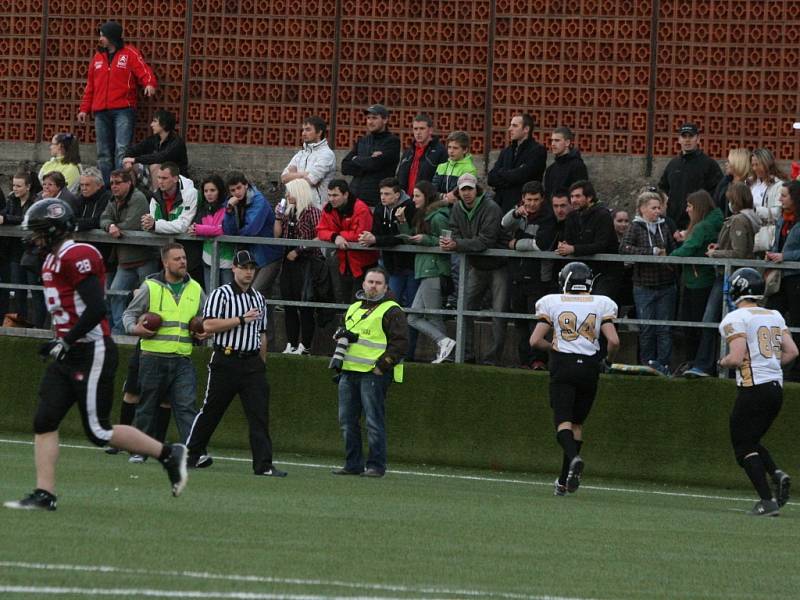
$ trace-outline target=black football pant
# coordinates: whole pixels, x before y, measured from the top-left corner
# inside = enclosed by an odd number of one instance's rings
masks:
[[[249,426],[249,438],[253,459],[253,469],[255,473],[261,473],[272,468],[272,443],[269,434],[269,388],[266,378],[266,367],[259,355],[241,356],[235,353],[226,356],[223,351],[215,350],[208,365],[209,375],[206,394],[202,408],[195,419],[187,441],[190,457],[195,458],[207,453],[207,446],[214,432],[234,397],[239,394]]]

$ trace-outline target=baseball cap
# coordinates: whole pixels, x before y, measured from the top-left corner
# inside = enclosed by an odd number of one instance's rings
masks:
[[[388,118],[390,113],[388,109],[384,105],[380,104],[374,104],[365,109],[365,113],[372,114],[379,116],[383,118]]]
[[[252,255],[249,250],[241,250],[236,252],[233,258],[233,264],[236,266],[244,266],[250,264],[257,265],[257,262]]]
[[[459,190],[465,188],[477,188],[477,180],[475,176],[469,173],[467,173],[460,176],[457,183],[457,187]]]
[[[688,122],[682,124],[678,131],[679,135],[694,136],[699,135],[699,130],[696,124]]]

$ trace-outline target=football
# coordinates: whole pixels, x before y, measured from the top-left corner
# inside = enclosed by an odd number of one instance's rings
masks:
[[[144,327],[150,331],[157,331],[161,327],[162,321],[161,316],[155,313],[151,312],[147,312],[142,315],[140,319],[140,324]]]
[[[203,317],[195,316],[190,320],[189,325],[189,329],[192,333],[201,334],[205,332],[203,321]]]

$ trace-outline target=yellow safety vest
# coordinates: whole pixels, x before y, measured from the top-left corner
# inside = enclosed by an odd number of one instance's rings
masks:
[[[384,315],[389,309],[400,306],[395,301],[386,301],[373,308],[363,308],[361,300],[350,306],[346,314],[345,325],[348,330],[359,335],[358,341],[349,345],[344,358],[342,369],[346,371],[367,372],[372,371],[381,355],[387,350],[387,340],[382,321]],[[398,363],[393,370],[393,377],[395,382],[402,383],[404,371],[402,363]]]
[[[187,356],[191,355],[192,349],[192,338],[188,327],[189,322],[198,312],[202,291],[200,285],[195,281],[190,279],[184,288],[177,305],[173,295],[166,285],[148,278],[146,282],[149,289],[149,311],[162,316],[162,323],[155,336],[141,339],[141,351],[182,355]]]

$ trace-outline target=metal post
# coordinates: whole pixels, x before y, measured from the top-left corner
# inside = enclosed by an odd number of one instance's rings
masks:
[[[456,318],[456,338],[455,363],[464,363],[466,336],[465,318],[463,312],[466,308],[467,265],[467,255],[461,253],[459,264],[459,281],[457,293]]]
[[[219,286],[219,243],[216,238],[212,240],[211,263],[210,269],[211,269],[209,285],[210,289],[205,291],[208,293]]]
[[[726,262],[724,266],[722,289],[722,299],[721,320],[724,319],[728,312],[728,308],[726,294],[727,283],[730,279],[731,269],[731,264]],[[725,336],[720,336],[719,349],[720,357],[725,356],[726,344]],[[724,379],[727,374],[727,369],[718,368],[718,378]]]

